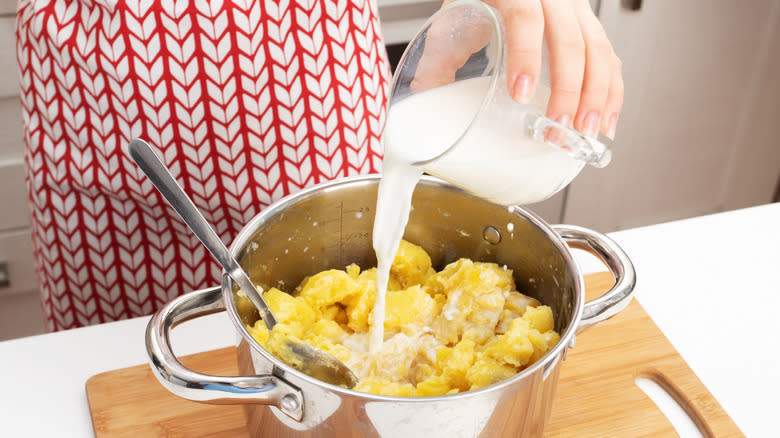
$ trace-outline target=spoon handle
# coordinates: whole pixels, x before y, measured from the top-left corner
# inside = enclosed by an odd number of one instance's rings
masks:
[[[277,322],[264,299],[246,273],[238,263],[225,245],[191,200],[175,180],[166,167],[147,143],[139,139],[135,139],[130,142],[128,149],[131,157],[157,189],[215,258],[218,262],[245,293],[259,311],[262,319],[270,331]]]

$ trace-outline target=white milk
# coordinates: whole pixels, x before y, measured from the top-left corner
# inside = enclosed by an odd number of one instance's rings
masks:
[[[411,205],[411,199],[414,188],[422,173],[421,170],[407,163],[396,161],[392,157],[385,155],[383,162],[383,171],[379,186],[376,213],[373,231],[373,245],[378,259],[377,272],[377,296],[373,311],[373,317],[369,337],[369,351],[374,354],[382,344],[384,335],[385,305],[385,298],[391,265],[400,244],[409,216]]]
[[[569,183],[583,167],[583,163],[569,156],[561,150],[528,138],[523,125],[524,114],[529,108],[542,113],[549,97],[549,89],[540,85],[533,103],[528,106],[516,105],[505,92],[495,92],[493,98],[500,100],[471,124],[481,106],[490,85],[490,77],[483,77],[461,81],[413,95],[393,104],[389,111],[384,133],[384,151],[383,172],[379,187],[376,215],[373,232],[373,244],[378,259],[377,280],[377,295],[370,335],[370,352],[376,353],[383,341],[386,288],[390,269],[408,220],[412,194],[423,170],[481,197],[502,205],[526,204],[544,200]],[[457,142],[456,146],[432,162],[416,166],[412,164],[437,157]],[[505,86],[502,80],[497,86]]]

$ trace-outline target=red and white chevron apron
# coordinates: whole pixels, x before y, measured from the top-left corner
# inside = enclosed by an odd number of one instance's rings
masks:
[[[126,144],[137,136],[149,141],[224,240],[229,243],[243,225],[269,203],[304,187],[343,176],[378,172],[381,165],[380,137],[384,121],[389,72],[375,4],[372,0],[233,1],[50,1],[20,0],[17,15],[17,46],[23,111],[26,175],[31,209],[32,231],[43,306],[49,330],[58,330],[149,314],[180,293],[218,284],[220,269],[124,153]]]

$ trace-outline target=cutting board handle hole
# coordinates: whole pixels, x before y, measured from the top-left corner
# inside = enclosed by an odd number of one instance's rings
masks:
[[[710,438],[714,437],[704,421],[690,404],[687,398],[683,395],[670,383],[663,376],[653,373],[651,374],[643,374],[635,378],[635,383],[656,405],[667,418],[681,437]]]

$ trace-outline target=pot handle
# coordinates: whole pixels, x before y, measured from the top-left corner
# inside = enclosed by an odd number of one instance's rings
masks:
[[[170,330],[181,322],[225,310],[220,286],[191,292],[174,299],[153,315],[147,326],[146,335],[146,347],[152,370],[156,377],[167,390],[180,397],[193,401],[214,404],[265,404],[275,406],[296,421],[301,421],[303,414],[303,396],[300,390],[275,375],[262,375],[235,377],[225,377],[202,374],[186,368],[175,356],[170,345]]]
[[[577,334],[588,328],[614,316],[626,307],[631,300],[636,282],[636,274],[632,262],[623,250],[614,240],[603,234],[583,227],[568,225],[552,225],[570,247],[587,251],[601,259],[607,266],[615,278],[615,283],[612,288],[599,298],[586,302],[584,307],[582,319],[577,327]]]

